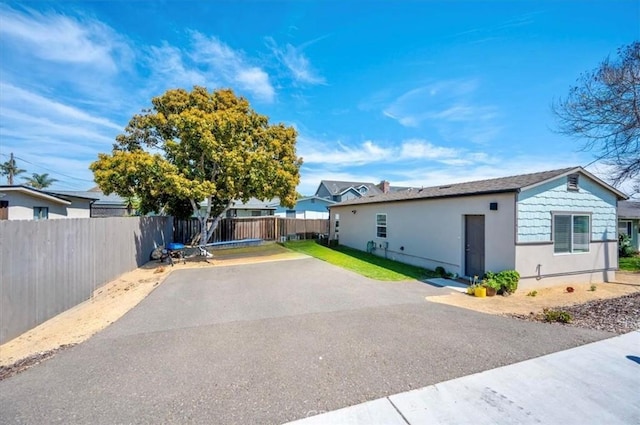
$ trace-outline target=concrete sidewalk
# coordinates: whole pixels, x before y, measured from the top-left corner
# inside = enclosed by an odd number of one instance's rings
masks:
[[[335,424],[383,424],[387,425],[448,424],[608,424],[640,424],[640,330],[631,333],[515,364],[433,385],[420,389],[383,398],[289,423],[298,425]]]

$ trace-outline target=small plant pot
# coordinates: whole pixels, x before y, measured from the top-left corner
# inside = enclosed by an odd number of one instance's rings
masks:
[[[487,296],[487,288],[483,287],[477,287],[476,289],[475,287],[474,293],[475,297],[480,297],[482,298]]]
[[[490,287],[486,287],[486,296],[488,297],[492,297],[496,295],[497,293],[497,292],[496,288]]]

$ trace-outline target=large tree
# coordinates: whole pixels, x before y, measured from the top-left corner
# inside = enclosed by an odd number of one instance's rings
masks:
[[[23,177],[23,180],[30,186],[37,189],[43,189],[48,187],[52,185],[53,183],[59,181],[54,178],[50,178],[48,173],[39,174],[33,173],[31,177]]]
[[[577,138],[583,142],[583,149],[597,151],[598,158],[613,166],[615,170],[612,179],[614,184],[618,184],[628,179],[638,180],[640,173],[640,41],[618,49],[618,57],[614,59],[606,58],[595,70],[581,75],[577,81],[577,85],[571,88],[567,97],[554,102],[553,110],[558,120],[558,128],[561,133]]]
[[[206,88],[195,86],[191,92],[181,89],[174,89],[152,99],[152,108],[133,116],[123,134],[118,136],[110,154],[99,154],[98,160],[90,165],[96,182],[105,194],[114,192],[125,198],[135,197],[140,201],[139,207],[141,214],[164,211],[178,217],[196,216],[201,224],[200,245],[206,244],[216,227],[221,216],[234,200],[246,201],[250,198],[268,199],[278,196],[285,205],[294,206],[296,199],[296,187],[299,182],[299,171],[302,161],[296,154],[296,130],[283,124],[270,124],[268,117],[256,113],[245,98],[237,97],[230,88],[209,92]]]

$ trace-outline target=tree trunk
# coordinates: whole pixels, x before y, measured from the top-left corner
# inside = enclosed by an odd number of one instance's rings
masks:
[[[198,247],[201,255],[206,257],[211,256],[206,250],[205,248],[211,236],[216,229],[225,211],[231,206],[232,202],[228,202],[227,206],[221,211],[217,211],[210,225],[206,222],[211,215],[212,201],[213,200],[209,199],[206,213],[204,215],[194,200],[190,200],[195,214],[199,221],[200,227],[200,235]]]

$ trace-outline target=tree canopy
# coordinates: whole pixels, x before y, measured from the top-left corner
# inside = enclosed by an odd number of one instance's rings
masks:
[[[5,162],[0,164],[0,175],[7,177],[7,185],[14,185],[14,177],[18,175],[26,172],[27,171],[18,167],[12,153],[10,159]]]
[[[571,88],[567,97],[554,102],[553,110],[558,120],[558,131],[583,141],[583,149],[596,151],[600,159],[615,167],[613,183],[618,184],[628,179],[634,179],[637,183],[640,172],[640,42],[636,41],[618,50],[618,57],[614,59],[606,58],[595,70],[582,74],[577,81],[577,85]]]
[[[59,181],[54,178],[50,178],[48,173],[39,174],[33,173],[31,177],[22,177],[26,184],[34,188],[39,189],[43,189],[48,187],[52,185],[53,183]]]
[[[125,198],[137,197],[141,214],[164,211],[179,217],[196,216],[200,220],[202,231],[200,241],[202,245],[207,242],[221,215],[235,200],[247,201],[252,197],[265,200],[278,196],[284,205],[294,206],[302,159],[297,157],[295,149],[297,134],[294,128],[280,124],[269,124],[269,118],[254,111],[247,100],[236,96],[230,88],[209,92],[206,88],[197,86],[190,92],[183,89],[173,89],[152,99],[152,107],[133,116],[122,134],[117,137],[111,153],[101,153],[91,167],[96,182],[105,194],[116,193]],[[215,218],[210,225],[206,225],[207,218]]]

